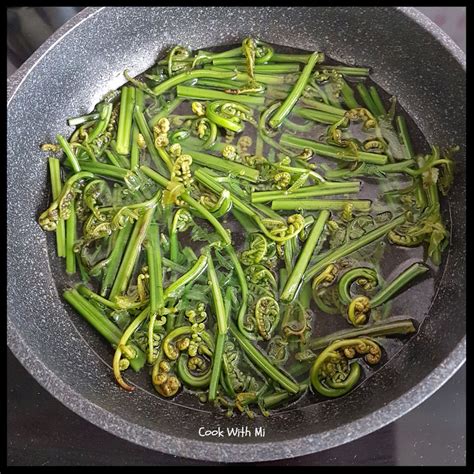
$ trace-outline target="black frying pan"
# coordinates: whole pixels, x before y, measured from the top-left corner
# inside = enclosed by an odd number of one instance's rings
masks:
[[[378,8],[182,8],[92,8],[82,11],[56,33],[11,77],[8,86],[8,345],[21,362],[42,385],[69,408],[104,429],[143,446],[186,457],[223,461],[259,461],[304,455],[348,442],[386,425],[422,402],[445,382],[465,360],[465,80],[464,55],[442,31],[414,9]],[[134,76],[151,66],[159,53],[172,44],[185,44],[194,49],[234,43],[249,35],[277,44],[327,52],[331,58],[350,64],[373,66],[372,78],[390,93],[396,95],[430,143],[461,144],[454,187],[443,212],[452,230],[450,248],[435,283],[437,290],[424,323],[402,350],[378,372],[345,397],[248,421],[239,416],[229,420],[215,411],[198,410],[160,399],[145,385],[130,395],[117,387],[109,372],[110,355],[103,342],[58,296],[67,282],[60,264],[51,258],[50,241],[36,223],[38,212],[47,207],[47,166],[38,144],[54,139],[55,133],[70,134],[65,118],[89,112],[103,94],[125,83],[122,72],[127,66]],[[265,437],[237,438],[200,438],[199,428],[243,426],[265,428]]]

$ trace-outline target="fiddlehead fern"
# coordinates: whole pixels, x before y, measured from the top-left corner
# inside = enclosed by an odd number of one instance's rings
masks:
[[[333,342],[317,357],[310,371],[310,378],[313,388],[319,393],[327,397],[339,397],[349,392],[357,383],[360,377],[361,369],[359,363],[355,361],[351,363],[348,362],[356,357],[363,357],[366,362],[371,365],[375,365],[380,361],[382,353],[380,347],[373,340],[366,338],[359,338],[355,339],[347,339]]]
[[[221,195],[217,198],[213,195],[206,194],[201,196],[200,200],[203,205],[217,218],[222,217],[230,211],[232,207],[232,201],[230,193],[226,188],[219,194]]]
[[[346,264],[343,260],[335,264],[328,265],[324,271],[313,279],[312,288],[313,299],[320,310],[329,314],[336,314],[341,312],[341,307],[337,293],[337,288],[335,284],[338,276],[340,272]]]
[[[181,387],[181,383],[178,378],[171,371],[171,364],[163,358],[163,353],[161,350],[153,366],[152,378],[152,382],[155,389],[159,394],[167,398],[171,397],[177,394],[177,393]]]
[[[251,237],[249,249],[242,252],[240,258],[242,263],[247,266],[253,265],[259,263],[265,256],[267,254],[268,246],[266,238],[262,235],[258,233],[253,233]]]
[[[287,305],[282,320],[281,328],[286,340],[293,336],[298,338],[303,344],[311,332],[311,312],[303,307],[303,306],[298,300],[294,303]]]
[[[264,296],[258,300],[255,306],[255,317],[257,329],[261,337],[265,340],[270,340],[273,332],[278,324],[280,317],[280,309],[278,303],[273,297]]]
[[[183,154],[177,157],[173,165],[171,176],[171,181],[177,181],[181,183],[186,187],[188,187],[192,184],[194,180],[191,173],[192,156],[185,154]]]
[[[374,296],[370,299],[365,296],[357,296],[352,299],[348,307],[348,320],[355,326],[363,325],[367,320],[371,309],[382,305],[387,302],[397,294],[400,290],[417,277],[427,272],[430,269],[426,265],[420,262],[416,262],[403,271],[394,279]]]
[[[348,318],[351,323],[356,327],[362,325],[366,322],[368,318],[368,314],[371,308],[370,301],[368,297],[364,296],[356,296],[350,303],[348,307]]]
[[[243,131],[244,127],[243,122],[246,121],[253,123],[255,122],[252,116],[252,110],[245,105],[233,102],[218,100],[220,101],[215,101],[208,105],[206,111],[206,116],[209,120],[217,125],[235,133],[239,133]]]
[[[248,282],[256,286],[260,286],[274,291],[277,289],[277,283],[275,277],[272,272],[261,264],[255,264],[246,268],[245,271]]]
[[[174,262],[178,261],[179,245],[178,234],[185,231],[193,225],[194,221],[189,211],[183,208],[178,209],[173,217],[172,223],[170,229],[170,259]]]
[[[357,267],[346,272],[340,279],[338,285],[339,298],[342,304],[349,305],[352,300],[350,289],[353,283],[355,283],[366,291],[371,291],[379,285],[379,278],[377,272],[372,269],[364,267]]]
[[[271,239],[277,242],[284,242],[287,240],[292,238],[300,233],[304,228],[304,217],[300,214],[293,214],[288,217],[286,224],[280,220],[268,218],[259,219],[258,224],[263,233]]]
[[[105,215],[100,213],[98,206],[99,199],[102,205],[110,204],[111,200],[111,194],[110,189],[107,183],[103,180],[97,180],[97,179],[89,182],[84,188],[82,197],[84,202],[98,220],[103,221],[107,218]]]
[[[172,77],[176,73],[180,73],[186,70],[191,69],[190,64],[184,61],[191,56],[191,52],[186,48],[180,45],[173,47],[168,55],[167,60],[168,73],[168,77]]]
[[[291,179],[291,174],[287,172],[278,172],[273,176],[273,180],[275,184],[277,189],[285,189],[290,185]]]
[[[202,140],[204,140],[203,147],[204,149],[208,149],[212,147],[216,143],[217,137],[217,125],[206,117],[202,117],[197,119],[193,122],[193,130],[196,135]]]
[[[73,203],[76,195],[80,192],[83,182],[83,180],[95,177],[91,172],[79,172],[70,177],[64,184],[62,189],[57,199],[53,201],[49,208],[40,215],[39,219],[39,223],[42,228],[47,231],[52,231],[56,229],[59,219],[68,220],[71,214]]]
[[[289,357],[288,342],[286,339],[279,335],[275,335],[269,342],[267,350],[269,358],[272,362],[278,365],[282,365],[286,363]]]

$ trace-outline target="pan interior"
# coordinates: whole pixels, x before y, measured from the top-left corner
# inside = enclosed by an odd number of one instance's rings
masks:
[[[440,282],[449,250],[444,253],[443,263],[440,269],[428,261],[430,268],[429,277],[416,282],[412,287],[393,299],[385,311],[377,316],[382,319],[395,315],[406,315],[416,320],[419,326],[424,320]],[[386,281],[390,281],[394,276],[414,262],[426,260],[426,252],[423,246],[413,248],[388,245],[385,238],[376,242],[383,254],[381,262],[381,271]],[[96,335],[93,329],[83,321],[79,315],[72,314],[72,323],[87,345],[95,352],[104,365],[105,374],[112,380],[111,365],[113,351],[105,341]],[[323,313],[313,302],[311,306],[312,314],[312,337],[323,336],[339,330],[348,329],[348,323],[338,315]],[[79,283],[78,274],[74,281],[64,272],[64,261],[56,256],[55,237],[51,232],[48,236],[48,250],[57,289],[60,294],[73,283]],[[173,399],[164,399],[166,403],[182,405],[196,410],[216,413],[218,409],[213,409],[208,403],[200,403],[195,392],[185,387]],[[397,115],[402,114],[407,121],[416,152],[424,154],[429,152],[430,148],[426,139],[411,117],[397,104],[396,111]],[[379,340],[384,350],[384,356],[382,361],[375,370],[381,370],[385,364],[401,350],[409,338],[383,338]],[[126,374],[127,379],[154,398],[158,396],[152,386],[149,368],[144,368],[138,375],[129,369]],[[372,199],[375,205],[387,206],[379,197],[381,193],[380,180],[363,178],[364,185],[358,199]],[[298,409],[324,401],[323,397],[308,390],[304,396],[289,404],[284,404],[275,410],[282,412]],[[225,220],[225,226],[232,229],[233,241],[237,243],[237,250],[244,250],[246,236],[242,228],[234,219]],[[410,180],[405,181],[396,174],[390,174],[382,181],[392,189],[398,189],[410,185]],[[315,139],[324,134],[327,129],[327,125],[316,125],[304,136]],[[202,244],[192,241],[188,231],[181,239],[183,245],[191,246],[198,256]],[[377,85],[372,79],[363,82],[368,86],[375,85],[384,103],[388,105],[391,96]],[[306,54],[312,52],[271,44],[276,52]],[[238,43],[207,48],[208,51],[218,52],[238,47]],[[172,113],[186,115],[192,114],[188,103],[184,103]],[[448,202],[443,199],[443,211],[446,227],[450,228]],[[254,127],[247,127],[242,134],[250,136],[255,144],[256,135]],[[364,365],[364,379],[368,378],[376,371]],[[311,161],[317,163],[331,163],[332,160],[319,157]],[[325,64],[343,65],[326,56]],[[270,151],[270,147],[264,144],[264,157]],[[299,378],[301,383],[307,377],[307,373]],[[349,78],[345,78],[351,84],[356,84]],[[286,364],[286,368],[296,361],[292,361]]]

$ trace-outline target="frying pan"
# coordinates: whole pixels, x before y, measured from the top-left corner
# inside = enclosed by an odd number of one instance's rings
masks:
[[[230,462],[271,460],[304,455],[345,443],[378,429],[411,410],[441,386],[465,361],[465,55],[441,30],[413,8],[296,8],[146,7],[140,8],[86,8],[59,30],[10,78],[8,85],[7,192],[8,346],[38,382],[70,409],[105,430],[137,444],[171,454],[198,459]],[[110,352],[100,352],[105,343],[61,300],[60,293],[69,282],[62,273],[62,265],[54,259],[54,242],[37,225],[37,214],[48,206],[47,164],[38,144],[54,140],[55,133],[70,134],[65,118],[89,112],[105,93],[125,83],[122,73],[127,66],[133,76],[152,66],[158,54],[173,44],[185,44],[194,49],[236,43],[249,35],[276,44],[326,52],[330,57],[348,64],[373,66],[372,78],[388,92],[395,95],[430,143],[460,144],[454,185],[443,212],[451,230],[451,243],[436,281],[437,290],[418,333],[378,372],[345,397],[250,420],[240,416],[230,419],[212,410],[190,408],[158,398],[153,391],[140,386],[132,395],[118,388],[109,373]],[[265,428],[265,437],[199,437],[199,430],[244,426]]]

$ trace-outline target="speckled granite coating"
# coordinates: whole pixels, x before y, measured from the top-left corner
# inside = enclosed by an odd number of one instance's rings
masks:
[[[348,442],[392,422],[418,404],[440,387],[465,360],[465,55],[440,29],[414,9],[402,8],[171,8],[92,8],[84,10],[53,35],[13,76],[8,84],[7,216],[8,220],[8,345],[21,362],[45,388],[72,410],[102,428],[135,443],[179,456],[231,462],[279,459],[307,454]],[[374,66],[372,78],[390,93],[396,94],[402,106],[414,118],[430,143],[461,144],[454,191],[450,196],[450,219],[453,224],[451,247],[438,293],[420,332],[387,365],[348,396],[252,422],[240,417],[229,420],[219,414],[187,408],[163,400],[139,388],[132,396],[115,386],[106,362],[95,352],[100,339],[59,298],[56,281],[51,274],[57,263],[49,259],[48,240],[35,221],[47,201],[47,161],[38,144],[52,139],[56,133],[70,134],[65,118],[89,112],[104,93],[123,84],[123,68],[135,75],[151,66],[161,50],[177,42],[195,48],[238,42],[248,34],[273,43],[323,51],[344,63]],[[198,427],[235,426],[243,425],[266,427],[266,438],[199,439]]]

